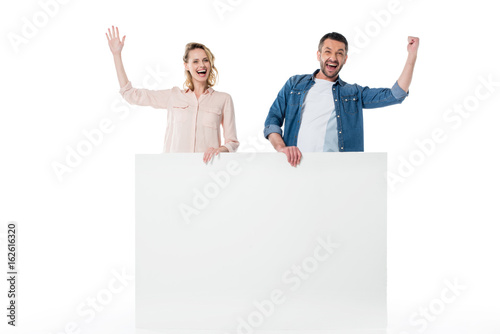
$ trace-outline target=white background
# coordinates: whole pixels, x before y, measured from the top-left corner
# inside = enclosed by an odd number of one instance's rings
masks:
[[[474,97],[478,89],[484,95],[489,92],[481,85],[481,77],[500,82],[497,14],[491,1],[452,1],[400,0],[397,12],[378,24],[375,15],[389,8],[390,1],[299,1],[221,0],[232,8],[219,16],[213,1],[70,1],[60,5],[44,23],[41,3],[31,0],[14,3],[3,1],[0,9],[1,35],[0,63],[2,107],[0,123],[0,195],[1,247],[5,249],[6,222],[20,222],[19,279],[19,328],[8,333],[73,333],[72,326],[82,333],[133,333],[133,279],[126,280],[121,292],[113,293],[91,320],[88,298],[104,297],[115,271],[134,274],[134,153],[161,153],[167,113],[145,107],[128,109],[117,92],[119,87],[105,35],[107,28],[114,24],[127,36],[123,57],[129,79],[138,87],[153,83],[160,89],[183,84],[182,56],[185,43],[192,41],[204,42],[214,52],[221,79],[216,89],[230,93],[235,103],[239,139],[244,143],[240,151],[271,150],[269,144],[260,142],[264,119],[279,90],[290,75],[310,73],[317,68],[316,49],[320,37],[331,30],[343,33],[350,42],[351,53],[340,75],[345,81],[373,87],[392,86],[400,74],[406,58],[406,36],[411,35],[422,39],[409,97],[401,105],[365,112],[365,151],[389,153],[388,169],[394,175],[404,171],[401,161],[412,159],[418,163],[389,190],[388,229],[389,326],[392,333],[499,333],[500,271],[497,264],[500,246],[497,240],[499,169],[497,156],[499,87],[481,100]],[[69,149],[74,149],[86,139],[83,132],[97,128],[103,119],[110,119],[114,126],[79,164],[59,180],[52,166],[55,162],[64,164]],[[447,280],[456,280],[466,288],[436,316],[428,319],[426,329],[409,321],[414,313],[437,303]],[[414,141],[430,139],[434,130],[441,129],[446,139],[425,156]],[[444,120],[448,109],[468,103],[472,111],[459,123]],[[15,48],[9,40],[14,34],[23,37],[23,27],[36,19],[40,27]],[[169,72],[155,83],[150,71]],[[1,285],[2,305],[7,302],[5,285]]]

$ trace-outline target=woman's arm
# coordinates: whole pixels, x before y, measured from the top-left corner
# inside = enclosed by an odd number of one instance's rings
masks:
[[[108,27],[108,32],[106,35],[108,40],[108,44],[113,55],[115,66],[117,73],[119,84],[122,89],[129,81],[126,74],[123,64],[121,56],[121,52],[123,48],[126,36],[123,36],[123,38],[120,42],[118,27],[112,26],[112,32]]]
[[[237,138],[236,125],[235,118],[234,105],[231,96],[228,95],[222,111],[222,125],[223,131],[224,143],[220,148],[226,148],[228,152],[236,152],[239,146],[239,142]]]
[[[221,152],[235,152],[239,146],[239,142],[237,138],[236,132],[236,128],[233,102],[231,97],[228,95],[222,111],[222,124],[223,130],[224,144],[217,148],[209,147],[205,152],[203,159],[204,162],[207,163],[213,159],[213,158]]]
[[[106,36],[108,40],[108,44],[113,55],[115,66],[120,87],[120,92],[126,101],[131,104],[145,106],[150,106],[154,108],[167,109],[168,101],[171,95],[171,89],[163,90],[137,89],[132,86],[126,74],[122,61],[121,54],[124,44],[125,36],[120,40],[118,27],[112,26],[112,30],[108,28],[108,32]]]

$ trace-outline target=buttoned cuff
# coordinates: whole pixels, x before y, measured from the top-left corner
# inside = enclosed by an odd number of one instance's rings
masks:
[[[391,89],[391,91],[394,97],[399,100],[403,99],[409,95],[409,91],[408,93],[402,89],[399,85],[397,81],[396,82]]]
[[[271,125],[266,126],[264,130],[264,135],[266,140],[271,133],[276,133],[280,134],[281,137],[282,135],[282,130],[280,126],[273,124],[269,124]]]
[[[230,154],[236,152],[239,146],[239,142],[229,142],[231,143],[226,143],[222,145],[222,146],[227,148]]]

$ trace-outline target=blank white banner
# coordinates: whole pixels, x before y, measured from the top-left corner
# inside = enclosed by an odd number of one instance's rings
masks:
[[[284,154],[272,153],[222,154],[210,165],[202,164],[202,154],[136,155],[136,323],[138,328],[167,333],[281,333],[348,333],[352,334],[385,333],[387,319],[386,304],[386,161],[386,153],[305,153],[301,165],[293,169],[287,162]]]

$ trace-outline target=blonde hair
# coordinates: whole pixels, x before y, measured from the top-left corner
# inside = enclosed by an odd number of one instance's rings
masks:
[[[204,45],[200,43],[196,43],[188,43],[185,48],[185,52],[183,58],[184,63],[188,63],[188,58],[190,50],[199,49],[203,49],[206,53],[211,66],[211,69],[207,81],[208,87],[214,86],[216,82],[218,77],[218,73],[217,69],[214,64],[215,57],[209,49]],[[184,83],[184,87],[194,91],[194,87],[191,74],[186,68],[185,73],[186,79]]]

